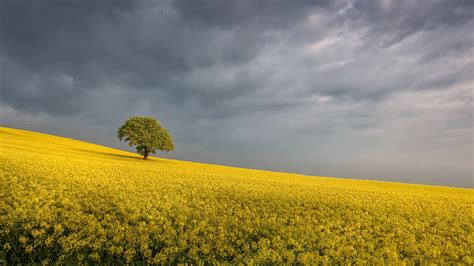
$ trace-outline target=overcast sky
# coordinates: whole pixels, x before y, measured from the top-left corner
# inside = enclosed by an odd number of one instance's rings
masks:
[[[146,115],[158,118],[174,137],[176,150],[166,157],[193,161],[307,174],[465,187],[473,187],[474,0],[420,1],[358,0],[320,1],[277,0],[249,1],[220,1],[0,0],[0,122],[2,126],[21,128],[70,137],[128,150],[128,146],[116,139],[116,130],[129,116]]]

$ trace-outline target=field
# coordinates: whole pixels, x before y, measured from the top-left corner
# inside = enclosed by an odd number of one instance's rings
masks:
[[[250,264],[255,263],[342,263],[379,264],[384,263],[407,264],[443,263],[474,264],[474,194],[472,189],[464,189],[306,176],[244,169],[156,158],[144,161],[136,154],[70,139],[9,128],[0,128],[0,262],[9,264],[38,262],[91,263],[98,261],[106,263],[187,263],[225,262]]]

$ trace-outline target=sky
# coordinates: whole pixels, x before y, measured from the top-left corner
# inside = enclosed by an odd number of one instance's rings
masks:
[[[158,156],[184,160],[305,174],[473,188],[474,1],[356,0],[287,1],[277,0],[202,1],[82,0],[0,0],[0,125],[37,131],[75,138],[122,149],[131,149],[116,137],[118,128],[128,117],[145,115],[157,118],[173,135],[176,151]]]

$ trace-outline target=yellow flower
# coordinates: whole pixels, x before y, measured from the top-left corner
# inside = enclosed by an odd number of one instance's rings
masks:
[[[19,242],[22,244],[26,244],[28,242],[28,238],[24,236],[20,236],[19,238]]]
[[[41,227],[48,228],[49,226],[50,225],[46,222],[43,221],[40,223]]]
[[[36,238],[44,234],[44,230],[42,229],[40,230],[36,229],[31,232],[31,234],[34,235],[32,236]]]
[[[54,238],[50,236],[45,240],[46,247],[47,245],[48,247],[52,245],[54,240]]]
[[[32,245],[28,245],[25,249],[26,253],[31,253],[33,250],[33,246]]]
[[[56,224],[54,227],[54,232],[57,234],[61,234],[63,231],[62,225],[60,224]]]
[[[8,251],[12,248],[11,247],[10,243],[6,243],[3,245],[3,249],[6,251]]]
[[[95,252],[90,255],[88,256],[94,261],[99,261],[100,257],[98,253],[96,252]]]

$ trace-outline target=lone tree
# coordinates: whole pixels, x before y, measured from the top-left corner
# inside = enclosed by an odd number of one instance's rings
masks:
[[[158,121],[151,117],[130,117],[118,130],[118,138],[127,142],[129,146],[136,146],[136,149],[139,154],[143,155],[145,161],[150,153],[154,154],[158,150],[168,152],[174,150],[174,145],[171,137],[166,128],[162,127]]]

